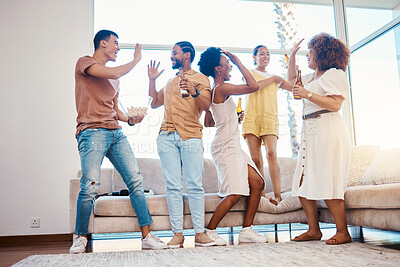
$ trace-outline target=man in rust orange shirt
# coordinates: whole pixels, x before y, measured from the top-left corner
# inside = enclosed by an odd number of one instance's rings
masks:
[[[119,51],[118,36],[114,31],[102,30],[96,34],[94,41],[95,53],[91,56],[85,56],[78,59],[75,71],[75,86],[77,117],[77,128],[76,135],[81,162],[82,173],[80,191],[78,198],[75,233],[73,237],[73,243],[69,253],[84,253],[86,250],[88,229],[93,200],[100,185],[101,163],[106,155],[121,175],[128,187],[131,203],[137,216],[139,226],[142,232],[142,247],[153,249],[167,248],[166,244],[157,237],[150,233],[149,226],[153,221],[147,207],[147,203],[143,190],[142,177],[139,171],[135,157],[126,137],[121,130],[120,121],[126,122],[130,125],[141,122],[141,117],[128,117],[118,108],[119,78],[132,70],[141,59],[141,46],[137,44],[135,48],[134,59],[129,63],[116,67],[106,67],[105,64],[109,61],[115,61]]]

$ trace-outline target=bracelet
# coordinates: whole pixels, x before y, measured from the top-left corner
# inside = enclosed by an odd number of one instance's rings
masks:
[[[133,123],[132,125],[129,121],[130,119],[129,117],[127,122],[129,126],[134,126],[136,124]]]
[[[279,89],[283,81],[283,78],[278,84],[277,82],[277,86]]]
[[[196,94],[191,96],[194,98],[197,98],[200,94],[200,93],[198,89],[196,89]]]
[[[310,91],[307,96],[307,99],[310,100],[313,95]]]

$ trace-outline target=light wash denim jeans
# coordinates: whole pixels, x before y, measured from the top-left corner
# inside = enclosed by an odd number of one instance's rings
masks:
[[[140,173],[135,157],[126,137],[120,129],[113,130],[102,128],[96,128],[92,129],[87,129],[79,133],[77,137],[78,147],[81,160],[82,175],[79,195],[77,203],[77,210],[75,234],[82,235],[88,234],[88,226],[94,197],[96,196],[100,184],[101,164],[106,155],[121,175],[128,188],[131,202],[136,214],[140,227],[146,226],[152,224],[152,219],[148,209],[142,183],[143,178]]]
[[[183,184],[183,170],[184,172],[185,182],[187,190],[192,221],[195,233],[204,232],[204,190],[202,186],[202,179],[204,171],[203,158],[204,149],[202,140],[197,138],[192,138],[184,141],[176,131],[169,134],[165,131],[161,131],[157,139],[157,143],[158,153],[160,157],[163,175],[166,181],[167,193],[167,201],[170,221],[173,233],[183,233],[183,200],[182,196]]]

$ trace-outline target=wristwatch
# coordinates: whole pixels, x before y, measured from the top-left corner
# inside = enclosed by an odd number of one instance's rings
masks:
[[[313,95],[310,91],[307,96],[307,99],[310,100],[310,99]]]
[[[196,94],[194,95],[190,95],[194,98],[197,98],[200,94],[199,90],[197,88],[196,90]]]
[[[127,122],[129,126],[134,126],[135,124],[134,123],[132,124],[128,121],[130,121],[129,117]]]

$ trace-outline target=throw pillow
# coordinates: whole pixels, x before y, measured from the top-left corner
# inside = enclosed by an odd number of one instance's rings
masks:
[[[356,146],[352,148],[350,161],[350,165],[348,175],[347,186],[351,186],[360,185],[361,180],[365,172],[370,165],[375,156],[379,153],[380,147],[378,146]]]
[[[396,149],[381,150],[373,160],[371,164],[367,169],[362,178],[361,183],[362,185],[379,184],[396,183],[400,183],[400,148],[394,148]]]

